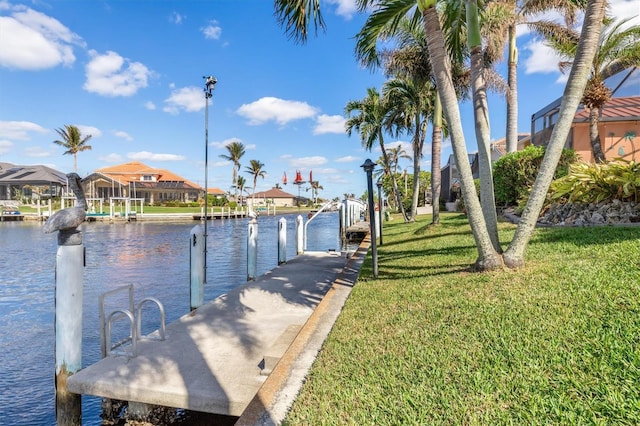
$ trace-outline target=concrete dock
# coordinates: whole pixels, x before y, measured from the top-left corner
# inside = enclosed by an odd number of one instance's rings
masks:
[[[136,357],[110,356],[73,374],[67,382],[68,391],[114,399],[238,417],[246,424],[278,423],[295,397],[306,373],[336,319],[358,276],[360,267],[369,246],[366,239],[350,257],[341,252],[309,252],[299,255],[262,276],[237,288],[166,326],[166,341],[139,340]],[[288,353],[287,363],[280,360]]]

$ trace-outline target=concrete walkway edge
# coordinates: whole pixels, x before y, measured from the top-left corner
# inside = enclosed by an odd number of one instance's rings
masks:
[[[308,319],[280,360],[235,424],[237,426],[257,426],[278,425],[282,422],[302,387],[308,373],[328,335],[340,314],[345,303],[359,275],[360,269],[371,243],[369,234],[363,240],[329,290]]]

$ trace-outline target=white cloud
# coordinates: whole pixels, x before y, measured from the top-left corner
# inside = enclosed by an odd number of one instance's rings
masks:
[[[49,157],[52,155],[51,152],[44,151],[39,147],[28,147],[24,149],[24,154],[29,157],[33,157],[40,158]]]
[[[345,118],[340,115],[333,115],[331,116],[324,114],[317,116],[316,125],[313,130],[314,135],[330,133],[343,134],[345,133]]]
[[[290,158],[289,161],[290,165],[297,168],[307,168],[319,166],[326,164],[329,161],[325,157],[321,156],[309,156],[311,157]]]
[[[202,89],[193,86],[191,87],[186,87],[179,89],[172,90],[171,95],[165,101],[165,106],[162,110],[173,115],[178,114],[181,110],[189,112],[197,112],[205,107],[204,97],[202,93]]]
[[[201,30],[204,35],[206,39],[210,39],[217,40],[221,37],[222,28],[218,25],[217,21],[211,21],[207,26],[201,29]]]
[[[352,162],[359,161],[360,159],[359,157],[351,156],[345,156],[335,159],[334,161],[339,163]]]
[[[130,96],[135,94],[138,90],[147,86],[147,80],[153,74],[146,66],[139,62],[133,62],[112,51],[102,55],[93,50],[89,52],[92,58],[85,68],[86,72],[86,81],[83,88],[89,92],[95,93],[106,96]]]
[[[327,3],[337,5],[336,14],[348,20],[350,20],[355,13],[357,12],[357,8],[354,0],[328,0]]]
[[[6,140],[0,140],[0,154],[4,154],[8,152],[12,149],[13,145],[14,144],[10,141]]]
[[[249,104],[243,104],[236,112],[249,120],[249,125],[258,125],[272,120],[283,126],[290,121],[314,117],[317,114],[318,110],[304,102],[285,100],[273,97],[264,97]]]
[[[180,161],[185,159],[185,157],[181,155],[171,154],[161,154],[153,153],[146,151],[141,151],[139,152],[133,152],[127,153],[127,158],[134,160],[140,160],[163,161]]]
[[[172,12],[169,18],[169,20],[170,22],[178,25],[182,24],[183,20],[187,18],[186,17],[174,11],[175,12]]]
[[[82,125],[78,124],[80,125],[76,125],[82,136],[92,135],[92,138],[97,138],[102,136],[102,131],[97,128],[92,126]]]
[[[123,161],[122,155],[114,153],[112,153],[105,156],[101,156],[99,159],[102,161],[110,163],[119,163]]]
[[[112,133],[117,137],[124,139],[128,141],[133,141],[133,137],[130,136],[127,132],[121,131],[120,131],[117,130]]]
[[[0,16],[0,26],[2,33],[0,40],[0,65],[8,68],[30,70],[39,70],[51,68],[61,65],[69,66],[75,62],[75,57],[73,51],[74,46],[84,47],[85,44],[81,38],[55,19],[24,6],[12,6],[5,2],[3,9],[12,11],[11,16]]]
[[[559,72],[558,64],[562,59],[552,48],[548,46],[542,41],[538,40],[527,43],[522,49],[531,53],[524,61],[525,74],[540,73],[548,73]]]
[[[0,121],[0,138],[4,138],[12,140],[30,140],[31,138],[29,134],[31,132],[35,132],[44,134],[50,131],[41,126],[31,122],[25,121]]]
[[[154,110],[156,109],[156,105],[153,102],[149,101],[145,103],[144,106],[147,110]]]

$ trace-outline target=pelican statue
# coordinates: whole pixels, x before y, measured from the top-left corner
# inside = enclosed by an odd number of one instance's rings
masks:
[[[56,231],[71,231],[84,222],[86,216],[87,204],[84,192],[81,183],[81,179],[77,173],[69,173],[67,176],[68,182],[76,197],[76,205],[59,211],[50,216],[45,223],[43,229],[45,233],[50,233]]]

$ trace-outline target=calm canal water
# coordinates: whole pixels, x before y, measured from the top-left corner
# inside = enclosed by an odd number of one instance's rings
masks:
[[[0,222],[0,425],[55,425],[54,378],[54,298],[57,239],[55,234],[44,234],[40,222]],[[84,270],[83,365],[89,365],[100,359],[99,296],[107,291],[133,283],[136,301],[151,296],[158,298],[165,307],[167,324],[189,312],[189,233],[198,222],[163,223],[151,222],[134,222],[125,224],[86,223],[81,226],[86,253],[86,266]],[[205,303],[246,282],[247,233],[248,218],[209,221],[207,268],[208,283],[205,292]],[[262,274],[277,266],[277,222],[283,216],[287,221],[287,259],[295,258],[295,220],[298,214],[258,217],[258,275]],[[341,250],[338,213],[321,213],[308,226],[307,251]],[[100,425],[100,398],[83,395],[83,425]],[[110,301],[126,309],[126,301],[116,299]]]

